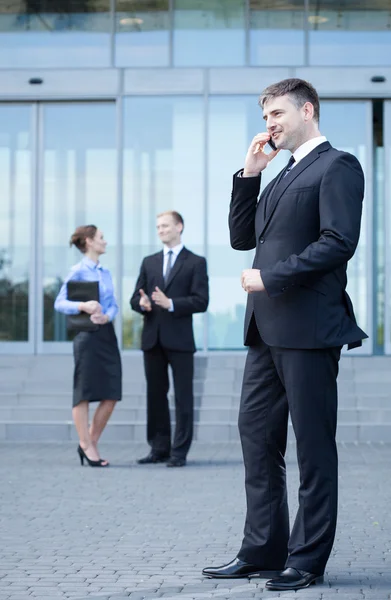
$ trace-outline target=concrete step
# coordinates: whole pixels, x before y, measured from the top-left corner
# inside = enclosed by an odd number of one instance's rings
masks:
[[[27,442],[49,442],[77,441],[77,435],[72,422],[60,422],[52,421],[44,423],[6,421],[0,424],[0,441]],[[339,424],[337,432],[337,440],[343,442],[370,442],[375,440],[379,443],[391,443],[391,422],[382,424],[354,423],[347,423]],[[212,422],[195,424],[194,440],[204,442],[220,442],[239,441],[239,435],[237,425],[232,423]],[[146,436],[146,424],[141,422],[117,422],[113,420],[109,422],[102,436],[102,441],[111,442],[123,441],[134,442],[145,442]],[[291,425],[289,431],[289,439],[294,441]]]
[[[8,406],[0,406],[0,423],[8,421],[23,422],[40,422],[44,423],[53,421],[60,422],[66,422],[72,419],[72,414],[69,402],[67,407],[61,406],[38,405],[33,407],[28,405]],[[347,423],[381,424],[391,422],[391,409],[375,409],[338,408],[338,422],[342,424]],[[239,407],[215,406],[208,407],[203,404],[195,407],[194,418],[196,423],[224,422],[236,424],[238,419]],[[118,422],[144,422],[146,417],[145,403],[137,407],[133,406],[128,406],[122,401],[116,408],[112,418]],[[175,419],[175,410],[171,403],[171,420]],[[93,414],[96,404],[91,407],[91,415]]]

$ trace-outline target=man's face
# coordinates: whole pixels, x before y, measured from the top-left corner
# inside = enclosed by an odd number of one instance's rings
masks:
[[[308,102],[303,107],[298,109],[288,95],[284,95],[270,100],[264,104],[263,112],[267,130],[270,133],[275,144],[278,149],[287,149],[293,152],[302,143],[305,136],[305,123],[308,111]]]
[[[170,245],[171,244],[180,242],[182,227],[181,223],[176,223],[172,215],[163,215],[157,219],[157,231],[160,239],[162,243]]]

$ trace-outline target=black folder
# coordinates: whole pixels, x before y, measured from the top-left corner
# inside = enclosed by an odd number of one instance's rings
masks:
[[[67,283],[67,299],[71,301],[82,302],[86,302],[92,300],[99,302],[99,283],[95,281],[78,281],[72,280]],[[67,316],[67,326],[69,330],[86,331],[95,331],[99,329],[99,326],[93,323],[90,318],[90,315],[82,311],[80,314],[70,315]]]

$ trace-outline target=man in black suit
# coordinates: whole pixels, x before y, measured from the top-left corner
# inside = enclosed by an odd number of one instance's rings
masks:
[[[254,574],[272,578],[265,586],[271,590],[297,590],[322,581],[325,568],[334,541],[337,512],[337,452],[335,439],[337,415],[337,376],[341,347],[346,343],[350,349],[360,345],[366,335],[356,324],[351,301],[345,290],[347,282],[347,262],[354,254],[359,238],[364,188],[363,172],[357,159],[350,154],[336,150],[319,132],[319,101],[316,89],[301,79],[288,79],[268,87],[259,98],[268,132],[257,134],[250,145],[243,170],[234,175],[229,220],[231,246],[238,250],[256,249],[253,267],[242,272],[242,286],[248,295],[245,323],[245,343],[249,348],[244,374],[239,419],[239,427],[245,464],[247,511],[243,542],[237,557],[225,566],[205,568],[203,573],[210,577],[244,577]],[[288,413],[290,413],[297,444],[297,454],[300,473],[299,508],[291,534],[289,528],[284,456],[286,449]],[[289,149],[292,155],[288,165],[265,189],[258,200],[262,172],[280,149]],[[263,150],[270,139],[277,149],[267,154]]]
[[[141,464],[167,462],[168,467],[180,467],[185,465],[193,434],[193,381],[195,344],[192,323],[192,314],[206,312],[209,300],[207,267],[205,258],[196,255],[184,247],[181,239],[184,223],[182,216],[173,210],[159,215],[157,219],[157,232],[164,245],[164,250],[144,258],[134,292],[130,301],[132,309],[144,314],[144,324],[142,334],[142,349],[144,353],[144,364],[147,386],[147,437],[151,450],[147,456],[137,461]],[[169,389],[168,364],[172,368],[175,393],[176,425],[172,444],[169,407],[167,395]]]

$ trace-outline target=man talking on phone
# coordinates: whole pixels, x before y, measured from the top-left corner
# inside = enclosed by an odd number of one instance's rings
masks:
[[[247,512],[242,545],[236,558],[224,566],[204,568],[203,575],[216,578],[257,576],[273,578],[266,583],[266,589],[279,591],[300,589],[322,582],[326,564],[334,541],[337,516],[337,477],[338,461],[335,437],[337,421],[337,376],[341,347],[347,343],[349,349],[360,346],[366,335],[356,324],[351,300],[346,292],[348,262],[353,256],[359,240],[364,184],[363,171],[354,155],[335,149],[319,131],[319,98],[314,86],[300,79],[286,79],[265,89],[259,100],[267,131],[256,135],[250,144],[243,169],[234,175],[229,217],[231,246],[238,251],[256,249],[253,268],[242,271],[241,283],[248,296],[245,323],[245,343],[249,348],[244,372],[239,417],[239,428],[244,459]],[[289,525],[284,455],[286,450],[288,413],[291,418],[297,446],[297,455],[300,473],[299,507],[291,532]],[[262,173],[281,148],[292,152],[288,164],[263,191],[258,202]],[[270,139],[276,150],[266,153],[265,148]]]

